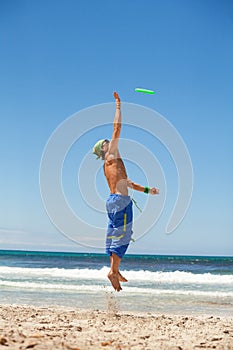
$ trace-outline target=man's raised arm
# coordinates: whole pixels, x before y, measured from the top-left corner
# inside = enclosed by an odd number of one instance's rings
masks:
[[[116,110],[113,123],[114,130],[113,131],[112,138],[109,145],[109,154],[116,154],[118,150],[118,143],[120,136],[122,122],[121,109],[121,103],[120,98],[117,92],[114,92],[114,97],[116,101]]]

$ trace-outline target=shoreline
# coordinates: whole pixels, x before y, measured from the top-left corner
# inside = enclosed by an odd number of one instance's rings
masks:
[[[109,307],[108,311],[84,309],[72,307],[56,306],[39,306],[8,304],[0,304],[0,349],[20,350],[25,349],[48,350],[48,349],[65,350],[111,349],[162,350],[177,349],[181,350],[198,349],[233,349],[233,318],[193,314],[188,315],[166,314],[139,312],[119,312]]]

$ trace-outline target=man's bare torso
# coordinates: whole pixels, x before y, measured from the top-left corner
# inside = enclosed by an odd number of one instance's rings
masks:
[[[118,153],[118,157],[107,157],[104,164],[104,173],[106,177],[109,186],[110,192],[110,193],[114,194],[128,195],[127,176],[126,170],[123,161]]]

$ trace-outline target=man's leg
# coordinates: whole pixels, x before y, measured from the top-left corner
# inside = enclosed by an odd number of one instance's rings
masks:
[[[127,233],[130,237],[131,238],[133,232],[132,229],[133,212],[132,209],[132,201],[130,201],[130,202],[127,206],[125,210],[127,220],[126,225],[127,223]],[[122,259],[128,248],[129,244],[125,244],[127,245],[122,245],[120,249],[120,250],[117,251],[121,254],[120,255]],[[128,282],[128,280],[124,277],[121,274],[119,270],[118,271],[118,277],[120,282]]]
[[[121,258],[117,255],[114,253],[112,253],[111,257],[110,255],[110,260],[111,268],[108,274],[108,277],[113,287],[116,291],[118,291],[122,290],[119,280],[119,267],[121,260]]]
[[[128,282],[128,280],[124,277],[122,275],[119,270],[119,265],[118,268],[118,278],[120,282]],[[113,257],[112,259],[112,254],[110,257],[110,263],[112,267],[113,262],[112,261]]]

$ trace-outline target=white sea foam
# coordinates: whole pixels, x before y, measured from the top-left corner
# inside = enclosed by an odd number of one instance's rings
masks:
[[[22,289],[29,290],[43,291],[47,291],[55,292],[53,291],[72,292],[86,293],[107,292],[112,292],[112,286],[107,286],[92,284],[88,285],[84,284],[77,285],[71,284],[58,284],[50,283],[32,282],[26,281],[22,282],[16,281],[0,281],[0,286],[3,287]],[[177,290],[165,289],[147,288],[139,287],[129,287],[124,285],[124,288],[120,295],[128,294],[133,295],[133,294],[148,295],[161,295],[159,296],[168,295],[174,295],[179,296],[183,295],[196,297],[219,298],[233,298],[233,292],[211,291],[187,290],[181,289]]]
[[[21,277],[25,279],[38,279],[43,280],[57,279],[78,281],[83,280],[89,280],[93,281],[106,280],[106,276],[109,270],[108,266],[101,269],[75,269],[53,268],[30,268],[12,267],[0,266],[0,278],[5,279],[12,279]],[[129,270],[131,271],[122,271],[122,274],[126,276],[132,282],[156,283],[179,284],[202,284],[206,285],[211,284],[216,284],[233,286],[233,275],[217,275],[209,273],[200,274],[196,274],[189,272],[178,271],[170,272],[166,272],[158,271],[154,272],[141,270],[137,271]]]

